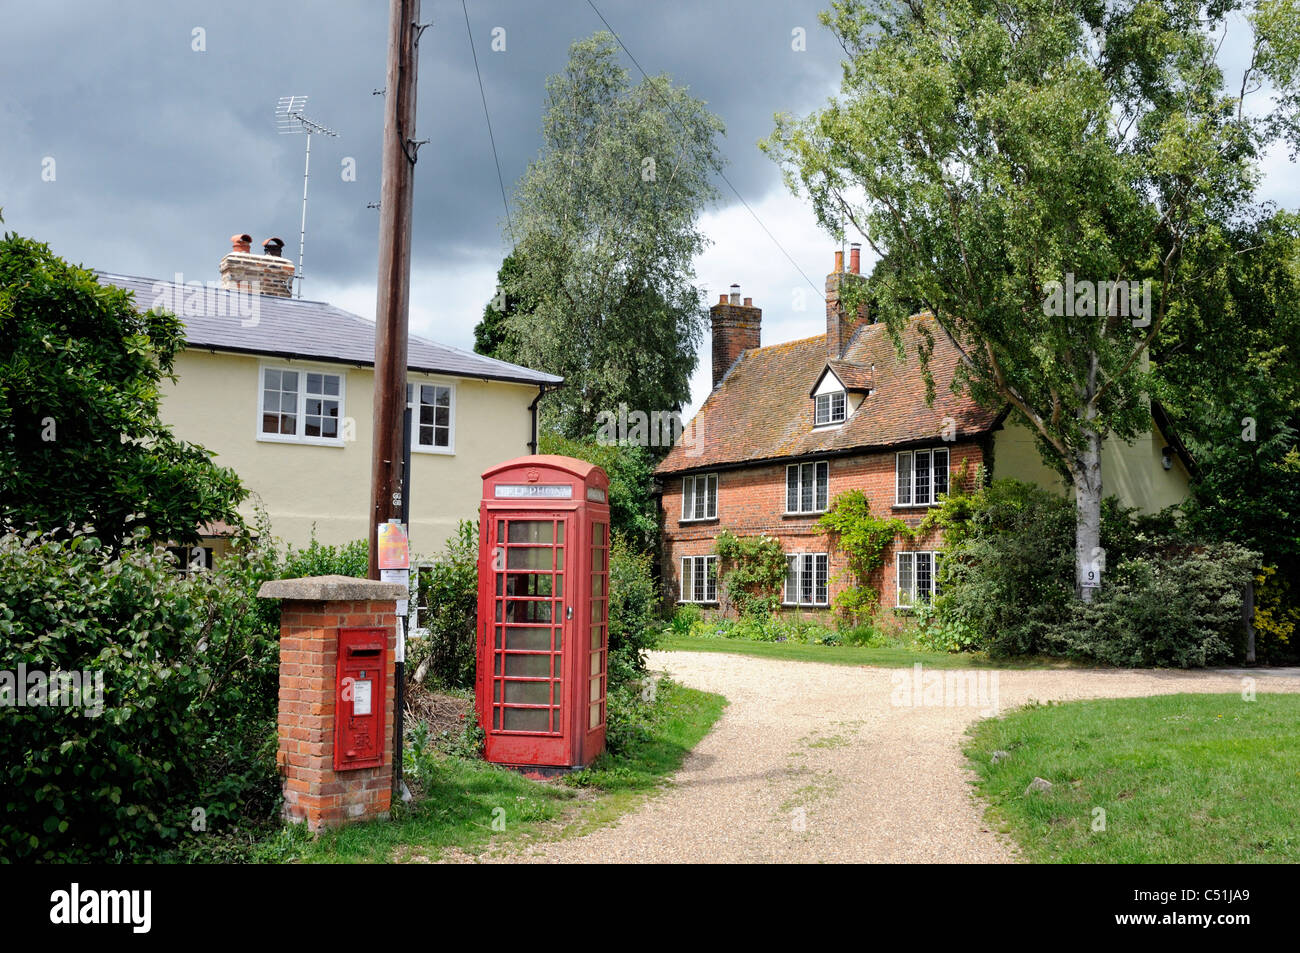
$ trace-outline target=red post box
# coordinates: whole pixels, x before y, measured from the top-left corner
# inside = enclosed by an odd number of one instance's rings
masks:
[[[347,628],[339,630],[336,669],[336,690],[334,744],[334,769],[338,771],[383,766],[385,718],[387,630],[379,627],[364,628]]]
[[[608,478],[601,468],[577,459],[548,455],[520,457],[484,472],[484,495],[480,506],[479,617],[476,689],[477,713],[485,734],[485,756],[488,761],[526,768],[572,768],[587,765],[604,749],[608,632],[609,507]]]

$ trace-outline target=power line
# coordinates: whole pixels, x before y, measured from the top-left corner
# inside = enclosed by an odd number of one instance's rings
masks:
[[[498,180],[511,238],[512,247],[515,243],[515,237],[501,169],[480,70],[467,11],[466,0],[462,0],[462,6],[467,30],[467,34],[476,72],[494,159]]]
[[[719,163],[714,163],[714,169],[763,231],[810,286],[818,296],[824,296],[824,290],[814,283],[772,233],[726,175]],[[648,75],[606,18],[591,0],[587,0],[588,4],[613,36],[619,45],[644,78],[649,81]],[[690,131],[670,101],[661,100],[685,132],[689,135]],[[652,82],[651,87],[658,96],[658,90]]]

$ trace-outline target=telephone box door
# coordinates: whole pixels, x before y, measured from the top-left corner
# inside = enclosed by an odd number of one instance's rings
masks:
[[[525,763],[562,765],[568,763],[572,715],[569,664],[573,614],[567,582],[573,570],[568,545],[574,530],[571,513],[539,511],[491,515],[487,529],[491,546],[490,593],[492,609],[486,624],[488,670],[485,698],[490,699],[484,714],[489,759]]]

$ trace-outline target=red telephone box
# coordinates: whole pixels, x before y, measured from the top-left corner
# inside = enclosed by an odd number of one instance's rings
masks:
[[[488,761],[522,767],[572,768],[586,765],[603,750],[605,735],[609,531],[608,478],[601,468],[577,459],[550,455],[525,456],[496,466],[483,473],[484,493],[480,509],[479,618],[476,690],[477,713],[485,734],[485,756]]]

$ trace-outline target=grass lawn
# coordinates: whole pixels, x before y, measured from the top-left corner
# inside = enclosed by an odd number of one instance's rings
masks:
[[[1025,708],[974,725],[966,752],[977,774],[976,788],[986,800],[989,822],[1012,835],[1028,861],[1072,863],[1300,863],[1300,696],[1259,694],[1253,703],[1234,695],[1183,695],[1077,702]],[[1037,775],[1053,783],[1051,791],[1026,795],[1025,788]],[[1105,830],[1094,830],[1097,808],[1104,810]],[[992,765],[991,753],[999,749],[1011,756]]]
[[[805,661],[857,666],[908,667],[918,662],[933,668],[951,669],[968,668],[1028,669],[1077,667],[1060,660],[1027,659],[991,660],[982,653],[958,653],[934,652],[898,646],[875,647],[784,642],[765,642],[725,638],[702,638],[664,632],[656,645],[657,650],[718,652],[794,661]]]
[[[483,762],[451,758],[437,758],[430,776],[424,780],[424,796],[416,803],[395,808],[393,820],[352,825],[311,838],[298,826],[285,828],[262,854],[268,859],[308,862],[374,862],[435,860],[450,849],[474,854],[489,846],[575,836],[616,818],[657,790],[716,722],[726,703],[722,697],[660,680],[658,696],[662,714],[649,739],[621,755],[603,755],[589,769],[560,781],[540,782]]]

